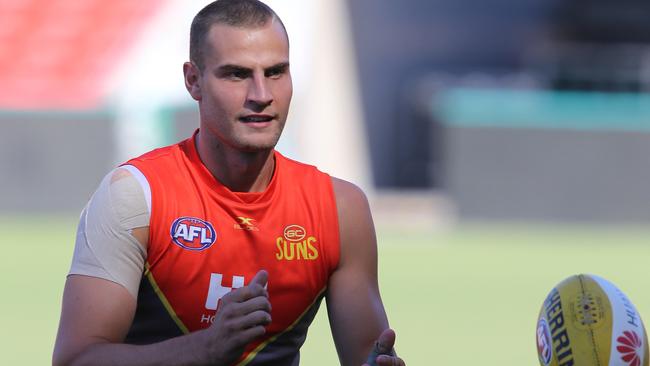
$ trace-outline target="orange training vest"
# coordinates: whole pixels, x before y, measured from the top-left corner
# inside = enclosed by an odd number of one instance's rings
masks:
[[[136,344],[152,343],[208,327],[214,319],[220,298],[232,289],[247,285],[258,270],[265,269],[269,272],[268,288],[272,309],[272,323],[268,326],[266,335],[249,345],[236,365],[298,365],[299,350],[306,336],[307,329],[318,309],[329,279],[339,260],[339,236],[338,219],[331,178],[314,167],[296,162],[274,151],[275,169],[271,182],[264,192],[256,193],[233,192],[216,180],[199,159],[193,137],[178,144],[155,150],[127,162],[140,170],[147,179],[151,189],[151,215],[147,262],[139,290],[136,316],[125,342]]]

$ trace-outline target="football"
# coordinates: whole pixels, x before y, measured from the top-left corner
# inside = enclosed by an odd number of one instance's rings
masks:
[[[538,317],[536,336],[538,356],[541,366],[648,366],[648,342],[644,326],[636,308],[626,295],[613,284],[599,276],[587,274],[570,276],[553,288],[544,301]]]

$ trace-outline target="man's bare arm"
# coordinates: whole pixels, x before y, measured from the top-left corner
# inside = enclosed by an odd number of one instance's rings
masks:
[[[270,319],[270,306],[266,290],[262,287],[266,282],[266,272],[260,272],[249,285],[236,290],[222,298],[222,305],[215,318],[214,325],[205,330],[152,345],[140,346],[122,344],[135,315],[137,290],[130,285],[137,282],[143,268],[136,269],[128,268],[127,276],[123,276],[125,268],[113,265],[107,271],[101,264],[117,263],[127,258],[137,258],[137,255],[119,255],[118,251],[134,251],[134,245],[120,245],[122,240],[135,240],[135,247],[147,248],[149,226],[137,227],[124,225],[124,221],[139,223],[143,220],[132,220],[146,205],[142,190],[134,190],[131,183],[121,184],[134,177],[127,170],[117,169],[105,178],[81,218],[77,244],[79,251],[88,261],[88,265],[101,267],[102,271],[76,268],[67,279],[64,292],[61,318],[53,358],[54,365],[213,365],[228,364],[240,356],[245,345],[264,332],[264,327]],[[95,259],[94,254],[100,254],[101,260]]]
[[[198,346],[200,341],[175,339],[175,343],[187,343],[173,345],[158,344],[150,346],[132,346],[118,343],[122,342],[132,322],[136,306],[135,300],[124,287],[107,280],[87,276],[71,275],[66,282],[64,293],[61,319],[53,359],[53,365],[91,365],[112,364],[135,365],[154,365],[174,359],[181,365],[201,365],[197,355],[201,353],[192,353],[193,348]]]
[[[141,366],[156,365],[177,366],[212,365],[227,365],[239,358],[247,344],[265,333],[264,326],[270,323],[270,304],[267,291],[264,287],[268,279],[266,271],[260,271],[247,286],[235,290],[223,297],[221,306],[212,325],[206,329],[150,345],[128,345],[122,343],[130,327],[136,308],[135,299],[121,286],[106,280],[84,276],[70,276],[66,282],[61,320],[53,357],[53,366],[71,365],[77,366],[84,365],[136,365]]]
[[[377,276],[377,252],[376,237],[367,199],[361,190],[352,184],[333,177],[333,184],[336,197],[339,220],[341,246],[339,266],[330,278],[327,296],[327,303],[331,329],[341,364],[345,366],[358,366],[364,364],[377,341],[388,342],[392,344],[382,344],[380,348],[393,349],[394,335],[388,328],[388,322],[379,292]],[[404,365],[403,361],[396,357],[380,356],[378,365]]]

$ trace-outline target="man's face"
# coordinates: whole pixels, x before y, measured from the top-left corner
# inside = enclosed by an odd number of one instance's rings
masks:
[[[212,25],[204,46],[204,71],[199,71],[193,66],[197,74],[194,86],[188,78],[188,65],[185,71],[187,85],[191,95],[199,102],[202,132],[237,150],[251,152],[273,148],[281,135],[287,116],[292,93],[292,84],[289,68],[289,45],[284,29],[278,22],[269,21],[265,26],[254,28],[242,28],[219,24]]]

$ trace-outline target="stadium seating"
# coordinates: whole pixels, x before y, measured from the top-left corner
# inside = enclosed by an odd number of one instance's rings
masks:
[[[25,110],[50,110],[54,109],[75,110],[86,110],[99,108],[108,92],[106,82],[108,78],[153,15],[163,6],[166,0],[113,0],[109,2],[100,0],[20,0],[0,0],[0,86],[0,109]]]

